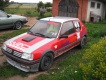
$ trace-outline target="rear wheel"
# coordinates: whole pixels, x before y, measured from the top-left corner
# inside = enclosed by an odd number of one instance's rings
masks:
[[[79,48],[82,48],[80,49],[84,48],[87,43],[87,37],[84,36],[81,40],[81,42],[79,46]]]
[[[41,60],[39,68],[39,70],[44,71],[50,69],[51,65],[52,65],[53,61],[54,58],[52,53],[48,52],[50,53],[46,53]]]
[[[18,30],[22,28],[22,23],[19,21],[14,24],[14,29]]]

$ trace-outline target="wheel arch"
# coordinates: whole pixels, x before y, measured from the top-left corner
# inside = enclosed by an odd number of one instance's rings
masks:
[[[22,24],[24,23],[20,20],[18,20],[13,23],[15,25],[16,22],[21,22]]]
[[[15,29],[15,25],[17,22],[21,22],[23,28],[23,22],[20,20],[18,20],[14,22],[13,25],[13,29]]]
[[[83,36],[87,38],[88,37],[86,34]]]
[[[49,49],[50,50],[47,50],[43,52],[41,57],[40,60],[41,60],[46,53],[52,53],[54,57],[55,52],[53,50]]]
[[[40,58],[39,63],[39,68],[37,68],[41,71],[42,71],[41,66],[42,60],[45,54],[50,53],[52,53],[53,54],[53,58],[54,58],[54,51],[52,50],[48,50],[44,52],[43,52]]]

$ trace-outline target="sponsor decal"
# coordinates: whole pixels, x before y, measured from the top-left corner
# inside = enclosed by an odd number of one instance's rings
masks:
[[[68,39],[66,42],[61,45],[61,47],[63,47],[71,43],[70,42]]]
[[[15,48],[23,51],[30,47],[31,46],[18,42],[11,42],[6,45],[8,45]]]
[[[80,32],[75,33],[77,34],[77,39],[80,39]]]

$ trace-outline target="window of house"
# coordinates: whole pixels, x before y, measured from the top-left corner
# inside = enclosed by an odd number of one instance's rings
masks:
[[[100,3],[97,3],[97,9],[100,9]]]
[[[91,8],[95,8],[95,2],[91,2]]]
[[[68,22],[64,23],[62,28],[61,35],[69,35],[75,32],[74,26],[72,22]]]

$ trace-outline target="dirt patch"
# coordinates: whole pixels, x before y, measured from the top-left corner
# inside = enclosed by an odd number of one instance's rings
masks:
[[[48,75],[47,74],[46,70],[45,72],[39,72],[27,75],[29,76],[27,77],[22,78],[24,77],[22,77],[17,75],[17,76],[12,77],[6,80],[33,80],[34,79],[38,76],[42,74]]]
[[[15,30],[9,29],[3,29],[5,30],[0,30],[0,36],[4,36],[2,35],[13,32]]]
[[[28,21],[26,24],[27,25],[30,27],[31,27],[35,24],[37,20],[36,17],[27,17]]]

